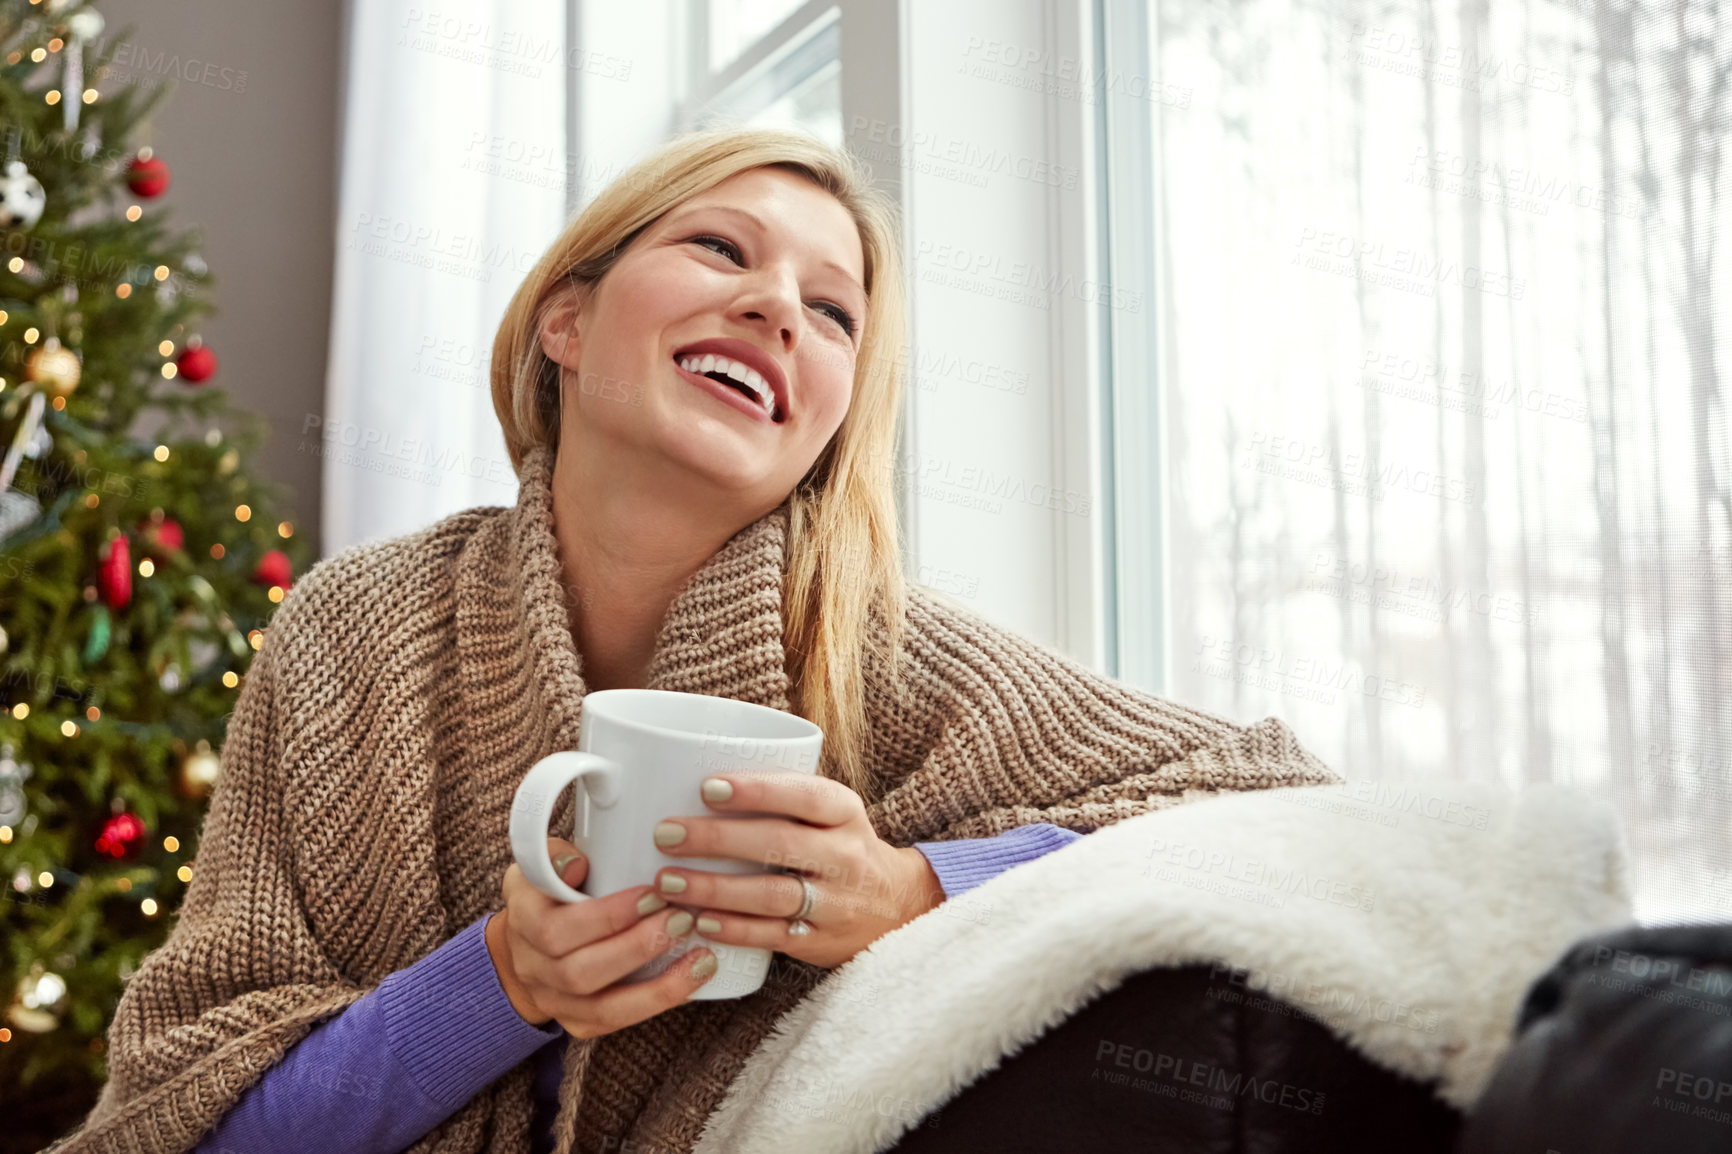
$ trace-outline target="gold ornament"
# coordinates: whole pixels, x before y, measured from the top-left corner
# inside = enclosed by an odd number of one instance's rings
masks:
[[[65,981],[57,974],[45,971],[40,963],[36,963],[18,988],[14,1002],[7,1010],[7,1020],[20,1029],[33,1033],[48,1033],[55,1029],[65,1008],[67,989]]]
[[[81,361],[73,351],[62,346],[57,338],[49,337],[42,346],[29,355],[26,366],[26,374],[29,380],[43,385],[56,396],[67,397],[77,389],[81,376]]]
[[[212,752],[208,741],[201,739],[197,744],[196,750],[185,757],[180,765],[179,782],[183,795],[190,799],[197,800],[206,798],[220,776],[220,758]]]

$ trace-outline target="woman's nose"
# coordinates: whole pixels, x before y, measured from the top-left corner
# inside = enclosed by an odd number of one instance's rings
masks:
[[[742,300],[742,317],[748,320],[774,326],[777,330],[777,338],[786,348],[792,348],[797,336],[800,305],[798,287],[791,274],[777,274],[765,268],[756,288]]]

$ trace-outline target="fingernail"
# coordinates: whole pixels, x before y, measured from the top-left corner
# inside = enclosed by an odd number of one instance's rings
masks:
[[[712,976],[718,968],[718,962],[714,953],[706,955],[693,964],[689,974],[695,980],[703,980]]]
[[[733,795],[733,787],[728,781],[718,778],[707,778],[702,782],[701,791],[703,799],[707,802],[723,802],[729,800]]]
[[[693,923],[693,917],[688,911],[680,910],[670,917],[666,925],[666,931],[670,936],[677,937],[682,936],[691,930]]]
[[[687,888],[687,880],[678,875],[664,874],[659,877],[658,885],[661,892],[672,894],[683,893]]]
[[[572,852],[553,859],[553,864],[556,875],[563,877],[566,867],[582,855],[577,852]]]
[[[646,893],[639,901],[636,908],[640,916],[645,916],[665,907],[668,903],[655,893]]]
[[[685,840],[686,834],[684,827],[676,823],[663,821],[657,824],[654,830],[654,841],[659,846],[676,846]]]
[[[699,933],[716,933],[721,931],[721,923],[712,917],[700,916],[695,923]]]

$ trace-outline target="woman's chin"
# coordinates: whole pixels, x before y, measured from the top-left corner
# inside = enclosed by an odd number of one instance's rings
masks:
[[[774,485],[774,475],[761,447],[738,435],[736,431],[697,424],[683,428],[662,447],[664,455],[701,484],[713,489],[746,496],[768,492]]]

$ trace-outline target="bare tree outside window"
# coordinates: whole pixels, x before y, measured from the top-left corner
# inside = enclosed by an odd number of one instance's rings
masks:
[[[1647,921],[1732,917],[1732,443],[1725,396],[1732,258],[1720,247],[1732,116],[1732,7],[1714,0],[1154,0],[1150,73],[1191,97],[1157,110],[1159,369],[1168,414],[1173,696],[1235,716],[1282,715],[1329,762],[1354,778],[1572,784],[1601,793],[1624,815],[1633,841],[1639,914]]]

